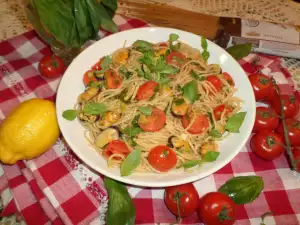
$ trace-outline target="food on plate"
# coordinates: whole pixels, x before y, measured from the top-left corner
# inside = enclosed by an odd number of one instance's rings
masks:
[[[255,133],[262,130],[268,130],[272,131],[272,130],[276,129],[279,123],[279,119],[277,115],[275,114],[271,108],[259,106],[259,107],[256,108],[256,117],[253,129],[254,134]]]
[[[220,192],[210,192],[203,196],[200,200],[198,211],[198,215],[202,223],[206,225],[231,225],[235,223],[236,219],[236,208],[235,204],[232,199],[225,194],[224,194]]]
[[[231,76],[227,73],[222,71],[218,64],[208,64],[207,59],[210,55],[206,50],[202,52],[178,40],[178,35],[171,34],[168,42],[156,43],[155,44],[142,40],[138,40],[131,46],[118,49],[110,55],[102,58],[84,74],[83,81],[86,88],[84,92],[78,96],[78,101],[74,110],[66,110],[63,115],[68,120],[78,119],[86,129],[85,136],[96,151],[107,159],[109,167],[120,167],[127,168],[125,174],[129,174],[131,160],[124,159],[131,156],[135,163],[140,162],[135,171],[144,171],[161,173],[180,168],[195,169],[204,161],[209,162],[216,160],[219,154],[218,141],[222,140],[231,132],[238,132],[247,113],[240,112],[242,100],[234,95],[236,91],[235,84]],[[202,38],[201,43],[207,49],[206,39]],[[136,154],[130,155],[135,149],[139,149]],[[140,154],[141,160],[136,159]]]
[[[287,119],[286,118],[285,123],[286,123],[288,136],[290,143],[291,146],[299,146],[300,148],[300,121],[295,119],[289,119],[291,118]],[[284,135],[284,131],[282,122],[281,122],[276,130],[279,134],[281,134],[283,140],[285,140]]]
[[[284,144],[280,135],[279,134],[272,131],[266,130],[262,130],[254,135],[251,139],[250,141],[250,145],[253,152],[258,156],[266,160],[272,160],[280,156],[284,151]]]
[[[46,55],[48,56],[44,56],[40,62],[38,68],[41,75],[47,78],[55,78],[61,76],[65,72],[66,68],[66,67],[62,59],[59,57],[55,55]]]
[[[59,130],[56,115],[55,105],[52,101],[34,98],[26,101],[22,103],[7,116],[0,126],[0,161],[6,164],[14,164],[19,160],[26,160],[31,159],[40,155],[50,148],[56,141],[59,135]]]
[[[199,205],[199,196],[197,191],[192,183],[189,183],[185,184],[176,186],[168,187],[165,189],[164,200],[167,207],[173,214],[179,217],[186,217],[196,212]]]

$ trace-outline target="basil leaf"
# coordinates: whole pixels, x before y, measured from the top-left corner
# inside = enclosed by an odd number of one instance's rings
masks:
[[[133,45],[134,46],[136,50],[143,52],[148,51],[153,51],[153,47],[152,43],[142,40],[138,40],[134,42]]]
[[[148,106],[144,107],[139,107],[138,110],[142,113],[147,116],[150,116],[152,113],[152,107]]]
[[[117,0],[101,0],[101,3],[105,6],[109,8],[113,11],[116,11],[118,6],[117,5]]]
[[[187,161],[181,165],[185,168],[191,168],[196,166],[202,163],[204,161],[200,160],[189,160],[191,161]]]
[[[124,75],[126,79],[128,79],[132,76],[132,72],[129,72],[126,68],[122,66],[123,67],[120,67],[119,71]]]
[[[141,155],[142,153],[140,149],[137,148],[131,152],[125,159],[122,163],[120,169],[121,176],[126,176],[130,175],[133,171],[135,169],[140,165],[141,161]]]
[[[248,44],[244,44],[236,45],[232,46],[227,49],[226,49],[229,54],[234,58],[237,60],[241,59],[247,56],[248,56],[252,49],[252,44],[250,43],[246,43]]]
[[[196,81],[194,80],[184,85],[182,89],[183,89],[183,93],[184,97],[185,97],[192,103],[194,103],[197,99],[198,101],[199,95],[198,86]]]
[[[210,53],[206,50],[204,50],[201,55],[202,55],[203,58],[206,62],[210,56]]]
[[[246,114],[246,112],[240,112],[236,114],[229,118],[226,124],[225,129],[229,131],[230,132],[235,133],[239,133],[239,130],[245,118]]]
[[[77,110],[65,110],[62,115],[64,119],[65,118],[67,120],[72,121],[76,118],[78,113]]]
[[[105,56],[100,65],[102,70],[106,70],[109,69],[109,66],[112,62],[112,60],[110,56]]]
[[[202,37],[201,38],[201,46],[203,50],[203,52],[201,54],[204,60],[207,61],[210,56],[210,53],[206,50],[208,50],[208,46],[206,38]]]
[[[104,183],[105,187],[107,190],[109,198],[108,205],[108,209],[106,215],[106,224],[109,225],[134,225],[136,212],[135,211],[135,207],[131,198],[125,186],[122,184],[118,182],[107,177],[104,178]]]
[[[224,184],[220,187],[218,191],[226,194],[237,204],[246,204],[252,202],[259,196],[262,191],[264,187],[264,183],[261,176],[239,176],[239,177],[235,177],[229,180]]]
[[[206,80],[206,76],[197,75],[193,70],[191,73],[192,77],[200,81],[202,81]]]
[[[169,35],[169,41],[172,42],[177,41],[179,39],[179,35],[172,33]]]
[[[151,71],[156,72],[157,72],[170,75],[171,74],[175,74],[179,72],[179,69],[167,64],[165,58],[162,56],[158,58],[156,62],[156,65],[150,65],[149,67]]]
[[[161,79],[157,82],[162,85],[165,84],[169,83],[171,80],[171,79],[167,77],[162,77],[164,78],[159,78]]]
[[[101,103],[90,103],[86,105],[85,106],[83,110],[84,113],[91,115],[103,115],[107,110],[107,106],[105,104]]]
[[[143,131],[142,130],[140,127],[136,127],[134,126],[132,127],[128,127],[124,129],[123,133],[129,136],[130,137],[134,137]]]
[[[148,67],[154,64],[154,56],[152,52],[148,51],[147,52],[146,51],[140,59],[139,57],[139,61],[144,64],[148,66]]]
[[[213,137],[220,138],[222,136],[220,132],[219,131],[219,130],[214,129],[210,131],[209,134],[209,135]]]
[[[219,152],[212,151],[208,151],[204,156],[204,160],[207,162],[211,162],[216,161],[216,160],[220,154]]]

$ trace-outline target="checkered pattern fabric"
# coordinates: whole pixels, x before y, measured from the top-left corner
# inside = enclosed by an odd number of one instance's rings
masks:
[[[7,215],[17,213],[22,216],[28,225],[50,224],[105,224],[105,214],[107,207],[107,193],[103,184],[103,177],[93,172],[75,156],[61,137],[51,149],[39,157],[32,160],[22,161],[13,166],[0,165],[0,191],[4,199],[5,208],[2,214]],[[234,176],[255,174],[263,177],[265,184],[264,192],[253,203],[237,207],[237,219],[236,224],[243,225],[260,225],[260,217],[264,212],[271,211],[275,214],[266,218],[266,224],[289,225],[295,225],[300,224],[300,181],[291,171],[287,160],[284,155],[270,162],[263,161],[252,153],[247,143],[236,157],[223,168],[212,175],[194,183],[201,197],[208,192],[215,191],[228,179]],[[50,54],[50,50],[40,38],[32,31],[7,41],[0,43],[0,119],[4,120],[8,113],[21,102],[34,97],[55,100],[55,95],[60,79],[48,80],[40,76],[37,69],[38,63],[44,55]],[[176,221],[175,217],[168,211],[163,200],[164,189],[144,189],[127,186],[136,207],[136,224],[150,225],[155,224],[169,224]],[[292,82],[289,73],[280,63],[280,58],[266,55],[251,54],[239,62],[248,74],[259,71],[275,78],[278,82],[282,91],[288,93],[293,92]],[[121,30],[147,26],[144,22],[119,16],[115,16],[115,21]],[[196,214],[182,220],[181,225],[193,225],[200,224]],[[110,34],[100,32],[101,36]]]

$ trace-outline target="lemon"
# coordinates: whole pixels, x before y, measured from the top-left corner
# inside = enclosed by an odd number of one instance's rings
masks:
[[[40,155],[50,148],[56,141],[59,135],[59,128],[57,123],[55,106],[53,102],[46,100],[35,98],[26,101],[22,103],[14,110],[10,114],[3,122],[0,126],[0,161],[6,164],[15,164],[18,160],[31,159]]]

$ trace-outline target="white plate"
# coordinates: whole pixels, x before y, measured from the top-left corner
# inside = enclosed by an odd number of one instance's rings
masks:
[[[224,166],[234,158],[245,144],[250,135],[254,123],[255,115],[255,98],[251,86],[245,73],[236,60],[233,59],[228,53],[218,46],[208,40],[208,49],[210,53],[209,63],[216,63],[221,65],[222,70],[231,74],[239,91],[235,94],[245,101],[241,110],[247,112],[245,120],[240,130],[240,133],[232,135],[220,143],[220,150],[221,154],[215,162],[205,164],[198,170],[192,173],[182,172],[173,172],[164,174],[146,173],[135,173],[126,177],[121,177],[119,169],[115,168],[114,169],[108,168],[106,160],[90,147],[84,136],[84,129],[77,120],[71,121],[65,120],[62,116],[62,111],[73,108],[78,95],[84,91],[84,86],[82,82],[83,74],[97,61],[103,56],[110,54],[117,49],[122,48],[125,40],[127,47],[138,39],[145,40],[155,43],[168,40],[170,33],[175,33],[180,36],[180,40],[192,46],[201,50],[200,36],[179,30],[167,28],[140,28],[117,33],[105,38],[95,43],[80,54],[72,63],[68,68],[62,79],[58,90],[56,103],[58,122],[62,133],[67,142],[75,153],[89,166],[100,173],[116,180],[133,185],[149,187],[163,187],[177,185],[195,181],[210,175]]]

